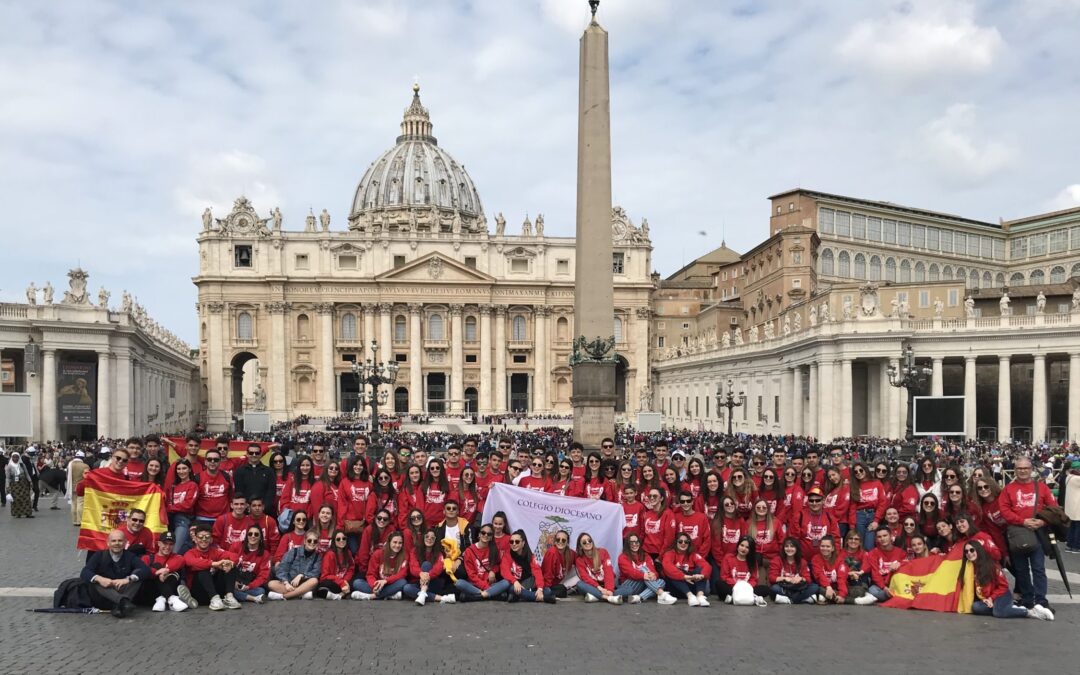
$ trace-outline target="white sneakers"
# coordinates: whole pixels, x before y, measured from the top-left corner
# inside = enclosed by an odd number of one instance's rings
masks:
[[[456,604],[456,597],[452,594],[447,594],[442,596],[441,596],[439,600],[440,604]]]
[[[763,597],[755,595],[754,598],[755,605],[759,607],[767,607],[767,601]]]
[[[698,597],[698,606],[701,607],[708,607],[711,605],[710,604],[705,596],[702,596]]]
[[[177,594],[180,599],[187,604],[190,609],[194,609],[198,608],[199,604],[197,600],[192,595],[189,588],[186,585],[180,584],[177,590]]]
[[[337,601],[342,599],[342,594],[328,591],[326,595],[326,600]]]
[[[629,600],[629,604],[639,604],[641,603],[641,599],[639,595],[632,595]]]
[[[391,595],[389,599],[394,600],[401,600],[402,598],[402,593],[403,592],[399,591],[392,596]]]
[[[620,605],[624,602],[622,596],[618,596],[613,594],[608,596],[605,600],[610,604],[616,605]]]
[[[1051,610],[1041,605],[1036,605],[1031,609],[1027,610],[1027,614],[1028,618],[1033,618],[1048,621],[1053,621],[1055,617]]]
[[[152,610],[154,612],[162,612],[166,611],[166,599],[162,596],[158,596],[155,600]]]
[[[864,596],[854,599],[854,604],[859,605],[865,606],[874,604],[877,602],[877,598],[869,594],[864,595]]]
[[[312,600],[314,596],[312,592],[308,591],[301,596],[302,599],[307,600]]]
[[[268,600],[275,601],[284,601],[285,599],[284,595],[280,593],[272,591],[269,591],[266,595]]]
[[[792,604],[790,598],[784,595],[777,595],[774,600],[775,604],[782,605],[788,605]]]
[[[699,598],[694,594],[692,593],[687,595],[687,602],[690,607],[695,607],[699,606]]]
[[[424,606],[426,602],[427,594],[425,591],[420,591],[415,599],[415,603],[420,606]]]
[[[221,597],[216,595],[210,599],[209,609],[213,611],[217,611],[224,610],[226,607]]]
[[[167,603],[170,609],[175,612],[180,612],[185,611],[189,608],[188,604],[175,595],[169,597]]]
[[[250,601],[256,604],[263,604],[265,595],[264,597],[263,593],[258,595],[247,595]]]
[[[677,600],[672,594],[665,592],[657,597],[657,603],[661,605],[671,605],[676,604]]]
[[[594,603],[599,601],[600,600],[596,597],[590,594],[585,594],[584,597],[584,601],[587,603]]]
[[[223,602],[225,607],[230,610],[235,609],[240,609],[241,607],[240,603],[236,599],[232,593],[227,593],[224,597]]]
[[[361,592],[362,591],[354,591],[350,594],[350,598],[357,601],[364,600],[370,600],[374,598],[373,594]]]

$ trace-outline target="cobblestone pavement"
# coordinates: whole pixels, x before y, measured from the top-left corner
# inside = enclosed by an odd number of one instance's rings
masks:
[[[555,606],[495,603],[418,607],[408,602],[295,601],[214,613],[202,608],[180,614],[139,611],[133,618],[119,621],[108,615],[49,615],[24,611],[51,605],[51,597],[13,597],[12,588],[54,588],[59,581],[78,573],[83,555],[74,551],[75,532],[64,512],[43,511],[33,521],[15,520],[0,512],[0,663],[0,673],[280,673],[335,673],[373,671],[384,673],[454,673],[653,672],[677,668],[687,672],[826,673],[888,673],[1001,671],[1003,667],[1020,666],[1031,673],[1074,672],[1074,640],[1080,625],[1080,606],[1059,604],[1056,622],[1009,620],[863,607],[797,607],[735,608],[714,603],[710,608],[611,605],[568,602]],[[1072,571],[1080,571],[1080,555],[1068,559]],[[1051,594],[1064,592],[1059,582],[1051,583]]]

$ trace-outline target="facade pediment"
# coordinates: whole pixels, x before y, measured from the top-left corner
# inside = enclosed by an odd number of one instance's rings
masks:
[[[378,282],[397,281],[445,283],[481,283],[486,284],[495,282],[495,278],[438,253],[431,253],[401,267],[389,271],[376,277]]]

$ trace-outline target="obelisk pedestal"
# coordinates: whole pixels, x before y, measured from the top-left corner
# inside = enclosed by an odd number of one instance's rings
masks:
[[[602,438],[613,436],[616,396],[614,337],[614,308],[612,262],[610,108],[608,68],[608,35],[595,20],[596,2],[590,2],[593,7],[593,17],[580,42],[579,89],[579,135],[578,142],[575,285],[575,340],[571,363],[573,370],[572,404],[574,417],[574,438],[590,449],[598,449]]]

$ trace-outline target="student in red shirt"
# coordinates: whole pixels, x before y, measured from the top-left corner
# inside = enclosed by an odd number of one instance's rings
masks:
[[[622,604],[623,597],[615,593],[615,572],[609,553],[604,549],[596,546],[590,534],[581,532],[577,540],[575,565],[579,580],[576,588],[584,594],[585,602],[606,601],[611,604]]]
[[[581,496],[588,499],[602,499],[605,493],[607,482],[603,474],[602,467],[602,460],[600,454],[592,451],[588,456],[582,483]]]
[[[460,446],[455,443],[447,446],[446,456],[444,462],[444,467],[451,490],[456,492],[462,471],[466,466],[462,458],[462,452]]]
[[[759,499],[754,505],[753,512],[747,522],[747,535],[754,539],[757,561],[763,569],[768,570],[773,560],[780,552],[780,543],[782,535],[781,524],[775,521],[769,512],[767,502]]]
[[[164,532],[159,536],[156,551],[143,555],[142,560],[152,573],[144,582],[139,594],[146,599],[154,598],[153,611],[164,612],[167,608],[178,613],[189,609],[189,605],[179,597],[179,588],[184,567],[183,557],[174,553],[175,536],[169,532]]]
[[[477,541],[468,547],[463,555],[465,576],[459,575],[455,584],[456,588],[467,597],[473,599],[488,600],[506,592],[510,585],[508,581],[499,578],[499,549],[492,544],[494,530],[490,524],[485,524],[479,529]]]
[[[631,461],[622,461],[617,466],[616,475],[615,480],[608,483],[608,491],[605,497],[605,501],[622,502],[625,487],[632,484],[635,488],[635,494],[637,491],[637,481],[634,475],[634,469]]]
[[[757,583],[758,577],[758,565],[754,548],[754,540],[749,536],[744,536],[738,542],[734,553],[725,556],[715,585],[717,596],[730,605],[732,592],[736,583],[740,581],[745,581],[754,587],[755,602],[756,606],[766,606],[766,598],[771,592],[768,585]]]
[[[1044,607],[1038,606],[1028,609],[1014,604],[1008,581],[996,561],[992,558],[978,541],[971,540],[964,544],[964,565],[973,565],[975,586],[975,599],[972,606],[972,614],[990,616],[997,618],[1031,618],[1043,620],[1054,620],[1054,614]]]
[[[900,465],[895,468],[891,485],[888,490],[891,494],[890,505],[896,507],[902,519],[906,516],[914,516],[917,512],[920,495],[918,489],[911,480],[909,468],[905,465]],[[877,520],[881,520],[880,514]]]
[[[327,552],[330,548],[332,541],[333,532],[337,529],[337,524],[334,509],[330,504],[325,504],[319,510],[310,530],[316,532],[319,536],[318,550],[320,554]]]
[[[271,554],[276,550],[280,536],[280,532],[276,520],[265,512],[265,502],[263,497],[257,496],[253,496],[249,503],[249,514],[254,525],[258,527],[262,533],[262,539],[264,544],[264,548]]]
[[[863,538],[864,547],[868,550],[873,548],[876,530],[879,524],[876,516],[879,506],[884,502],[888,504],[884,494],[884,488],[878,480],[872,478],[866,466],[861,462],[856,462],[852,468],[849,481],[850,487],[849,526],[857,530]]]
[[[850,530],[843,539],[843,547],[840,553],[848,573],[848,591],[847,598],[849,603],[866,594],[871,582],[870,570],[867,561],[867,555],[862,545],[862,539],[856,531]]]
[[[353,582],[351,598],[355,600],[389,599],[400,600],[403,596],[402,592],[407,582],[409,556],[405,548],[404,538],[400,531],[391,533],[383,547],[375,550],[368,564],[366,576],[357,575]]]
[[[310,520],[306,512],[302,511],[293,512],[291,520],[291,526],[290,530],[281,535],[278,544],[274,550],[272,561],[275,564],[279,563],[287,552],[292,549],[303,545],[309,525]]]
[[[623,489],[623,494],[620,500],[623,508],[624,518],[623,539],[633,533],[643,537],[644,531],[644,515],[646,510],[644,504],[638,501],[637,496],[637,488],[632,484],[626,484]]]
[[[814,604],[820,587],[813,582],[808,563],[803,557],[800,542],[793,537],[788,536],[782,542],[780,555],[774,558],[769,568],[768,578],[776,604]]]
[[[849,529],[848,521],[850,508],[850,489],[840,470],[833,465],[825,470],[825,483],[822,488],[825,495],[824,508],[832,516],[840,530],[841,536],[845,538]]]
[[[695,509],[705,514],[711,521],[719,510],[723,499],[723,484],[719,474],[713,471],[710,471],[705,474],[704,481],[704,486],[701,491],[696,497],[695,502]]]
[[[832,516],[823,508],[824,498],[821,488],[815,487],[810,489],[807,499],[807,507],[789,520],[788,529],[788,535],[794,537],[800,542],[804,560],[811,560],[816,553],[819,543],[824,536],[832,535],[835,539],[840,539],[840,531]]]
[[[662,567],[666,585],[676,597],[686,597],[689,607],[709,607],[705,592],[712,568],[705,559],[693,550],[692,541],[688,534],[680,533],[675,537],[674,544],[662,555]]]
[[[434,528],[443,518],[443,505],[450,496],[450,484],[445,474],[445,468],[441,459],[433,459],[428,462],[427,473],[420,487],[420,492],[423,502],[417,505],[424,513],[424,526]]]
[[[383,547],[390,534],[397,530],[389,511],[383,509],[375,514],[370,525],[365,529],[359,544],[357,556],[357,569],[360,577],[364,577],[370,561],[375,551]]]
[[[479,518],[482,514],[485,500],[481,495],[479,487],[476,481],[476,471],[472,466],[467,466],[462,470],[460,480],[456,489],[456,499],[460,508],[459,517],[465,522],[466,526],[474,528],[479,525]]]
[[[661,605],[676,604],[676,598],[665,590],[665,581],[659,576],[652,560],[642,547],[642,536],[631,532],[624,540],[624,546],[618,560],[619,575],[622,581],[615,593],[629,598],[629,604],[639,604],[654,596],[658,597],[656,602]]]
[[[329,600],[339,600],[349,591],[356,566],[354,557],[348,546],[348,539],[343,530],[335,530],[331,536],[331,548],[323,554],[318,585],[315,591],[315,596]],[[327,464],[327,471],[331,471],[335,464]]]
[[[267,547],[263,530],[257,525],[252,525],[246,530],[244,540],[235,546],[232,552],[237,556],[237,574],[234,595],[238,601],[259,604],[263,602],[266,592],[266,585],[270,578],[271,566],[271,549]],[[251,501],[262,503],[262,497],[256,497]]]
[[[209,526],[202,524],[196,526],[194,538],[195,546],[184,555],[184,562],[188,577],[188,585],[194,598],[201,603],[209,603],[210,610],[239,609],[240,605],[233,594],[237,574],[236,565],[236,556],[213,543],[211,530]]]
[[[217,449],[211,449],[206,452],[204,460],[206,469],[199,475],[199,492],[195,507],[195,521],[212,526],[217,517],[225,514],[228,510],[233,491],[232,482],[219,468],[222,460],[222,455]]]
[[[335,513],[339,524],[346,534],[350,548],[353,553],[357,550],[361,534],[368,521],[371,495],[373,487],[368,475],[364,458],[355,456],[349,463],[346,476],[342,478],[336,489]],[[329,481],[331,485],[335,471],[328,464],[327,471],[317,482],[312,499],[317,504],[323,504],[324,484]],[[390,484],[390,474],[383,469],[386,479],[383,486]]]
[[[311,504],[316,513],[325,504],[331,504],[335,511],[339,513],[339,505],[344,481],[341,476],[340,466],[335,462],[330,462],[315,482],[311,494]],[[370,488],[370,484],[358,486],[354,484],[353,488],[363,493],[363,497],[359,504],[357,511],[361,517],[366,514],[366,504],[367,492]]]
[[[669,548],[675,537],[675,521],[673,515],[665,507],[664,493],[660,487],[647,488],[646,499],[646,510],[642,515],[643,539],[643,548],[652,557],[654,561],[658,561],[661,555]]]
[[[404,586],[403,593],[405,598],[413,599],[417,605],[423,606],[429,597],[440,604],[452,604],[456,602],[455,594],[444,592],[445,583],[443,550],[434,529],[427,529],[413,550],[409,551],[410,558],[408,578],[409,582]]]
[[[547,602],[552,604],[556,602],[552,589],[545,587],[541,569],[527,542],[524,530],[518,529],[510,537],[510,549],[508,554],[501,556],[501,576],[511,584],[508,590],[509,602]]]
[[[501,556],[507,555],[510,549],[510,542],[509,525],[508,520],[504,512],[498,511],[492,517],[491,523],[494,532],[492,543],[499,548]]]
[[[248,527],[254,525],[254,521],[247,515],[247,499],[242,495],[235,495],[231,501],[231,511],[216,518],[212,531],[214,542],[223,549],[230,550],[237,544],[243,541]]]
[[[726,555],[735,553],[738,541],[747,534],[747,523],[738,513],[736,503],[730,496],[725,496],[722,501],[721,508],[714,517],[711,524],[711,540],[710,561],[714,571],[714,578],[711,580],[714,586],[719,577],[720,567]]]
[[[275,501],[270,504],[266,504],[268,511],[273,514],[278,514],[277,506],[281,503],[281,497],[289,476],[285,455],[279,452],[274,452],[271,456],[269,464],[273,473],[275,482]]]
[[[558,465],[556,474],[551,481],[549,481],[545,489],[546,492],[566,496],[580,497],[581,495],[578,490],[580,482],[573,480],[572,472],[573,466],[569,460],[564,459]]]
[[[408,525],[407,514],[414,509],[422,509],[424,502],[424,495],[422,487],[424,480],[424,474],[420,466],[410,465],[405,472],[404,482],[398,490],[398,516],[400,527],[404,528]]]
[[[193,480],[193,474],[190,462],[186,459],[180,459],[173,466],[175,480],[165,490],[165,506],[170,520],[169,525],[176,538],[176,553],[182,556],[190,546],[190,529],[194,515],[196,502],[199,492],[199,484]]]
[[[888,587],[891,577],[906,559],[906,552],[894,546],[891,533],[888,528],[883,526],[878,528],[875,534],[875,548],[866,554],[866,563],[870,570],[872,583],[867,595],[855,600],[855,604],[872,604],[877,601],[883,602],[891,597]]]
[[[837,551],[836,539],[831,535],[826,535],[819,543],[818,550],[811,563],[811,570],[813,578],[820,588],[817,600],[819,604],[844,604],[848,593],[848,571],[843,558]]]
[[[278,505],[279,521],[283,518],[288,523],[288,514],[294,511],[302,510],[310,514],[317,513],[312,509],[311,496],[316,478],[313,471],[313,463],[310,457],[302,455],[296,459],[294,470],[290,473],[284,486]]]
[[[126,447],[129,458],[122,470],[125,477],[129,480],[136,481],[140,480],[145,467],[145,459],[142,455],[143,448],[141,439],[134,437],[127,440]]]
[[[368,523],[373,522],[376,513],[383,509],[388,512],[395,527],[402,527],[399,511],[400,504],[397,490],[394,484],[393,474],[385,468],[380,468],[375,471],[371,489],[368,498],[364,521]],[[360,537],[350,534],[350,547],[354,549],[354,554],[358,548]]]
[[[673,509],[676,533],[685,533],[689,535],[695,551],[702,551],[706,556],[711,549],[711,536],[709,520],[706,515],[694,510],[694,498],[689,491],[683,491],[678,497],[678,510]]]
[[[518,487],[536,491],[545,491],[548,482],[544,475],[544,460],[538,456],[532,458],[530,464],[530,474],[519,479]]]
[[[569,533],[564,530],[558,530],[552,539],[552,545],[545,553],[541,566],[545,588],[551,588],[557,597],[565,598],[567,594],[567,583],[576,571],[575,565],[577,554],[574,549],[569,546]]]

